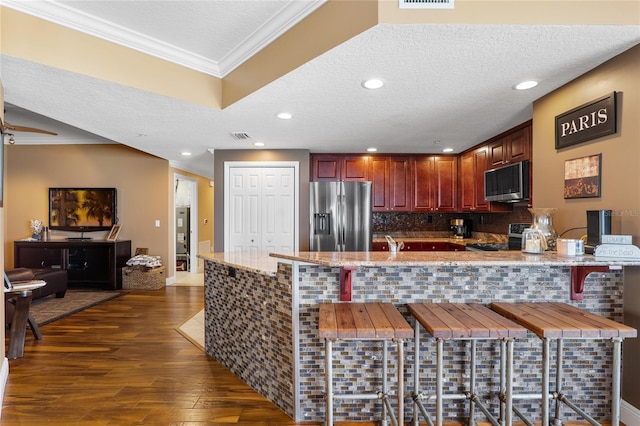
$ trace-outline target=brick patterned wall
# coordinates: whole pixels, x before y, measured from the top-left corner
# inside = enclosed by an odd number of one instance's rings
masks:
[[[414,323],[404,304],[428,300],[432,302],[472,302],[486,304],[495,301],[569,301],[569,269],[550,267],[435,267],[431,268],[360,268],[353,279],[353,302],[387,301],[396,304],[413,327]],[[316,337],[318,303],[338,299],[338,269],[310,266],[301,268],[300,295],[301,330],[300,335],[300,374],[303,420],[318,421],[323,418],[322,396],[324,392],[323,367],[324,363],[323,342]],[[610,411],[609,392],[611,384],[612,346],[609,342],[593,341],[582,343],[567,341],[564,348],[564,357],[571,360],[572,368],[567,371],[565,389],[576,403],[597,419],[606,419]],[[380,343],[366,342],[336,343],[334,353],[336,371],[334,385],[342,391],[378,390],[381,386],[379,378]],[[584,303],[569,302],[579,307],[618,321],[622,321],[622,275],[618,273],[590,274],[587,280]],[[515,342],[515,386],[514,393],[538,393],[541,367],[541,341],[530,333],[527,339]],[[499,343],[495,341],[477,342],[477,389],[497,416],[498,411],[495,394],[499,387],[498,364]],[[469,343],[445,343],[445,392],[463,393],[466,388]],[[380,402],[340,401],[335,406],[337,421],[371,421],[380,410]],[[421,338],[424,349],[421,355],[422,392],[427,395],[435,394],[435,342],[424,332]],[[410,395],[413,390],[413,368],[414,352],[413,341],[408,341],[405,348],[406,367],[405,382],[407,422],[412,414]],[[464,419],[466,404],[461,401],[446,401],[446,415]],[[535,420],[539,420],[540,408],[535,401],[519,401],[516,406]],[[555,358],[555,343],[552,347],[552,363]],[[356,372],[359,378],[353,379],[348,375]],[[576,419],[575,415],[567,413],[567,419]],[[390,365],[390,372],[395,374],[395,369]]]
[[[228,267],[205,260],[205,347],[208,355],[219,361],[258,392],[270,400],[283,411],[292,415],[294,408],[293,368],[294,368],[292,337],[292,314],[291,269],[289,265],[279,264],[279,269],[275,277],[241,269],[235,269],[236,277],[230,277]]]
[[[298,294],[293,290],[291,266],[280,263],[276,277],[237,269],[235,278],[229,277],[228,267],[205,261],[205,345],[207,352],[293,418],[295,411],[294,381],[298,382],[300,403],[298,421],[321,421],[324,417],[324,342],[317,338],[318,303],[338,300],[339,269],[310,265],[299,266]],[[587,277],[583,302],[569,302],[569,268],[544,266],[500,267],[435,267],[359,268],[353,278],[353,302],[384,301],[395,303],[413,327],[414,322],[404,305],[413,302],[472,302],[486,304],[495,301],[562,301],[618,321],[622,321],[623,279],[621,272],[595,273]],[[607,341],[569,341],[564,344],[564,357],[571,360],[571,368],[565,372],[565,389],[573,401],[597,419],[609,419],[612,345]],[[380,342],[337,342],[334,349],[336,391],[375,391],[380,389]],[[527,339],[516,341],[514,353],[514,393],[540,393],[541,341],[530,333]],[[495,395],[498,388],[498,363],[499,343],[495,341],[479,341],[477,351],[477,390],[494,414],[498,412]],[[445,392],[465,392],[469,343],[445,343]],[[339,401],[336,405],[336,421],[370,421],[379,418],[380,406],[378,401]],[[420,374],[422,378],[420,391],[426,395],[435,394],[435,342],[423,332]],[[412,417],[413,363],[415,350],[412,339],[405,343],[405,363],[406,421]],[[294,369],[295,349],[291,341],[295,311],[292,300],[299,300],[297,321],[299,332],[298,372]],[[447,416],[464,418],[466,406],[462,401],[445,401]],[[519,409],[539,421],[539,401],[516,401]],[[395,344],[391,344],[389,372],[395,375]],[[578,418],[565,408],[566,420]],[[555,344],[552,344],[552,363],[555,358]],[[427,404],[428,410],[433,413],[433,406]]]

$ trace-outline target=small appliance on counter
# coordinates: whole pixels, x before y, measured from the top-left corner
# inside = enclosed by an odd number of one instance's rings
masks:
[[[453,238],[460,239],[469,238],[471,235],[471,224],[470,220],[460,219],[450,219],[450,228],[453,234]]]
[[[390,252],[395,253],[401,250],[405,247],[403,242],[396,242],[390,235],[386,235],[385,238],[387,240],[388,246]]]

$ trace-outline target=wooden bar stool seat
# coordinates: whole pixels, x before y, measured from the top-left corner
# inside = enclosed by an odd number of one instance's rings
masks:
[[[325,425],[333,426],[333,405],[335,399],[383,399],[383,409],[382,424],[386,424],[389,416],[394,426],[398,426],[398,421],[395,416],[388,398],[387,358],[388,342],[392,341],[397,343],[397,378],[396,383],[398,400],[397,405],[398,418],[402,423],[404,415],[404,384],[404,344],[402,340],[413,337],[413,330],[393,304],[389,303],[324,303],[319,305],[319,337],[325,340],[325,380],[326,392],[325,396],[326,408]],[[382,377],[383,389],[375,393],[351,394],[336,394],[333,390],[333,364],[332,343],[339,340],[377,340],[383,342],[383,354]]]
[[[633,328],[617,322],[564,303],[552,302],[541,302],[539,303],[492,303],[491,308],[500,314],[522,325],[538,336],[543,342],[542,354],[543,358],[542,385],[542,392],[539,396],[542,403],[542,425],[549,426],[549,406],[548,402],[551,398],[556,400],[554,424],[558,425],[562,424],[561,415],[561,403],[565,404],[584,419],[595,425],[600,424],[585,412],[573,404],[563,392],[563,340],[568,339],[586,340],[603,339],[610,339],[613,343],[612,402],[612,412],[611,425],[616,426],[620,425],[620,388],[621,344],[624,338],[637,338],[637,330]],[[556,375],[556,390],[551,394],[549,388],[550,360],[550,340],[557,340]],[[515,407],[514,411],[522,420],[526,419]]]
[[[437,347],[436,372],[436,425],[443,425],[443,399],[469,399],[469,424],[475,424],[474,413],[476,407],[480,409],[491,423],[495,425],[505,424],[512,425],[511,403],[513,342],[515,338],[526,337],[527,329],[497,314],[483,305],[470,303],[424,303],[408,304],[408,308],[416,320],[415,333],[414,382],[414,413],[413,422],[415,426],[419,424],[418,409],[430,426],[433,423],[423,404],[424,396],[420,390],[420,327],[422,326],[436,341]],[[476,395],[475,382],[476,340],[499,340],[501,344],[500,377],[500,422],[494,417]],[[443,385],[443,344],[447,341],[460,341],[468,339],[471,343],[469,382],[469,392],[456,394],[444,394]]]

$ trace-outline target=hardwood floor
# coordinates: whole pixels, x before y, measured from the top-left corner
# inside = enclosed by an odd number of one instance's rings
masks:
[[[0,426],[37,425],[217,425],[270,426],[317,425],[321,423],[296,423],[176,331],[178,326],[204,307],[203,287],[173,286],[163,290],[135,291],[67,318],[42,327],[43,340],[37,342],[28,334],[23,358],[10,361],[10,370]],[[341,423],[341,425],[369,426],[374,423]],[[452,426],[460,423],[446,423]]]
[[[200,350],[174,329],[204,307],[202,287],[176,287],[152,291],[136,291],[41,328],[43,339],[36,342],[28,333],[24,357],[10,362],[10,374],[5,394],[1,425],[129,425],[142,424],[165,425],[227,424],[248,425],[297,425],[291,419]]]

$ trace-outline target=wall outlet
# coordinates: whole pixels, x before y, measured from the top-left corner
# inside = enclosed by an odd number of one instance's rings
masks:
[[[159,228],[160,226],[160,220],[155,220],[155,227]]]

